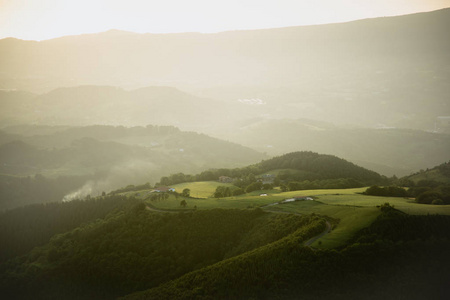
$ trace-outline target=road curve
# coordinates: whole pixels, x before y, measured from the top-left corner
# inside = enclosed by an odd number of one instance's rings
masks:
[[[326,222],[326,229],[320,234],[304,242],[304,246],[306,246],[310,247],[310,245],[328,233],[331,229],[331,225],[327,220]]]

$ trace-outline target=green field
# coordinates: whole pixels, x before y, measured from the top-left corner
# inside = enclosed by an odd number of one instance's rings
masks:
[[[190,193],[191,197],[198,198],[208,198],[212,196],[218,186],[229,186],[229,187],[233,186],[232,184],[228,183],[222,183],[215,181],[204,181],[200,182],[189,182],[178,184],[171,186],[172,187],[179,193],[180,193],[186,188],[190,189]]]
[[[239,196],[218,199],[210,197],[218,185],[232,185],[212,181],[177,184],[173,186],[179,193],[185,188],[191,189],[191,195],[197,198],[184,198],[171,195],[169,199],[162,201],[148,202],[158,209],[178,210],[182,209],[180,205],[181,200],[185,199],[188,205],[185,210],[194,209],[207,209],[218,208],[231,209],[236,208],[240,209],[260,207],[267,211],[275,213],[317,214],[329,216],[340,221],[330,232],[311,246],[321,248],[333,248],[343,245],[358,231],[370,225],[380,213],[377,207],[385,203],[389,203],[399,210],[409,214],[441,214],[450,215],[450,206],[445,206],[418,204],[412,199],[393,197],[384,197],[361,195],[366,188],[341,189],[325,190],[308,190],[287,192],[283,193],[278,189],[267,191],[256,191],[252,193]],[[315,201],[298,201],[280,204],[281,201],[299,196],[312,196]],[[139,193],[143,199],[146,193]],[[259,196],[263,193],[268,196]]]
[[[375,207],[355,207],[336,205],[329,205],[315,201],[297,201],[289,203],[270,206],[267,210],[272,211],[305,214],[309,214],[313,213],[328,216],[339,220],[339,223],[333,228],[331,232],[312,244],[313,247],[322,248],[334,248],[345,244],[357,231],[370,225],[381,212]]]
[[[389,203],[397,209],[409,214],[415,215],[434,214],[439,214],[450,215],[450,205],[434,205],[420,204],[415,202],[414,199],[407,199],[399,197],[388,197],[372,196],[357,194],[346,195],[342,194],[336,195],[329,194],[325,195],[320,195],[317,200],[326,204],[368,207],[372,207],[384,204],[385,203]]]

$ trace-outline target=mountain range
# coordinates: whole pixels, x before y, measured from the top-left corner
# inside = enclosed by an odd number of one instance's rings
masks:
[[[345,23],[257,30],[223,32],[214,34],[183,33],[177,34],[140,34],[118,31],[65,37],[38,42],[9,38],[0,40],[0,88],[5,89],[18,89],[42,93],[64,86],[93,85],[118,86],[131,89],[153,85],[175,86],[205,97],[233,101],[249,99],[259,99],[268,106],[271,116],[306,117],[340,123],[355,123],[370,126],[380,125],[427,129],[434,128],[435,116],[450,116],[447,96],[450,91],[448,65],[450,58],[450,44],[446,29],[450,27],[450,8],[436,11],[403,16],[369,19]]]
[[[201,132],[220,139],[234,142],[270,155],[278,155],[295,151],[312,151],[339,156],[388,176],[404,176],[421,169],[429,168],[449,160],[450,136],[447,132],[428,131],[387,127],[374,128],[355,125],[334,124],[328,121],[319,121],[308,118],[289,118],[291,107],[280,106],[278,110],[267,104],[260,104],[256,99],[245,101],[235,101],[231,102],[196,96],[171,87],[148,87],[130,91],[121,88],[108,86],[78,86],[80,87],[61,88],[42,94],[17,91],[0,91],[0,124],[10,136],[0,135],[0,141],[24,140],[22,136],[14,138],[13,134],[29,136],[36,135],[40,138],[26,138],[27,142],[35,142],[37,146],[50,147],[46,140],[51,140],[50,144],[56,147],[62,143],[68,146],[72,136],[78,130],[77,138],[90,137],[103,140],[110,135],[112,131],[120,132],[126,129],[107,129],[90,131],[81,129],[63,130],[70,127],[89,126],[100,124],[107,126],[125,126],[129,127],[153,125],[162,126],[175,126],[185,131]],[[133,142],[142,145],[151,146],[145,134],[133,136]],[[43,138],[59,130],[65,131],[55,136]],[[25,126],[21,124],[34,124],[38,126]],[[130,128],[130,132],[140,130]]]

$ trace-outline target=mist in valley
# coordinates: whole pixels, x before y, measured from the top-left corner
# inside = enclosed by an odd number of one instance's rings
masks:
[[[194,131],[249,147],[268,157],[294,151],[312,151],[339,156],[388,176],[406,176],[419,170],[433,167],[449,159],[448,117],[450,113],[448,98],[450,77],[448,67],[450,47],[446,29],[450,27],[448,8],[438,11],[395,17],[368,19],[348,23],[215,33],[141,34],[115,30],[97,34],[71,36],[36,42],[9,38],[0,40],[2,75],[0,79],[1,119],[3,137],[13,134],[18,125],[32,125],[20,133],[30,135],[31,127],[66,126],[74,127],[98,125],[134,127],[151,125],[176,127],[183,131]],[[159,143],[141,135],[114,141],[126,145],[132,144],[153,148]],[[147,175],[131,177],[141,182],[154,181],[164,173],[161,169],[154,177],[152,171],[135,173]],[[42,142],[35,145],[41,149],[47,149],[56,145]],[[15,139],[24,140],[20,135],[3,139],[2,145]],[[112,178],[110,184],[101,184],[108,190],[118,186]],[[110,162],[109,169],[120,168],[121,162]],[[39,133],[37,137],[27,137],[29,144],[46,134]],[[128,160],[139,161],[133,153]],[[179,166],[180,171],[195,171]],[[30,171],[20,175],[35,175]],[[164,171],[176,172],[175,167]],[[178,150],[185,148],[181,141]],[[166,155],[180,155],[175,151]]]
[[[376,293],[375,298],[403,294],[397,287],[412,275],[412,282],[426,281],[417,299],[429,292],[439,297],[445,294],[446,265],[430,263],[420,247],[443,257],[439,249],[448,249],[448,220],[450,197],[450,38],[450,9],[445,1],[417,1],[409,8],[388,4],[365,10],[349,0],[341,5],[325,0],[317,4],[268,3],[221,4],[215,7],[201,0],[191,5],[170,1],[177,10],[159,3],[153,10],[131,1],[125,8],[117,3],[96,2],[92,7],[82,1],[78,6],[65,1],[55,6],[20,8],[20,3],[0,3],[0,18],[39,15],[53,18],[50,7],[68,19],[51,30],[39,22],[25,30],[15,22],[0,21],[0,92],[0,237],[10,245],[0,252],[0,286],[21,300],[30,296],[16,288],[26,283],[30,291],[38,291],[39,283],[50,277],[45,289],[36,293],[37,299],[58,298],[65,287],[72,287],[68,299],[172,299],[268,299],[275,296],[296,299],[297,292],[316,299],[326,299],[336,291],[339,298],[367,296],[371,280],[388,287]],[[342,259],[330,269],[330,289],[317,294],[322,277],[292,267],[313,260],[310,270],[323,268],[322,261],[338,261],[330,249],[337,249]],[[382,274],[395,274],[384,280],[357,268],[368,261]],[[402,251],[421,257],[404,272],[397,271],[409,263]],[[282,280],[289,278],[313,278],[308,286]],[[426,264],[437,273],[430,281],[421,276]],[[195,26],[214,19],[216,27],[199,29]],[[130,275],[116,271],[125,267],[137,271]],[[72,9],[80,19],[74,23],[67,11]],[[380,228],[396,228],[398,235],[387,233]],[[78,275],[83,268],[90,271],[85,279]],[[240,279],[233,277],[237,269],[245,271]],[[4,262],[24,254],[23,261]],[[222,288],[234,281],[232,289]],[[350,288],[350,281],[361,288]],[[292,260],[282,258],[291,253]]]

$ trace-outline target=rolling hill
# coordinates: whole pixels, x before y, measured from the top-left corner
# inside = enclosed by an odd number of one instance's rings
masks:
[[[222,102],[197,97],[183,92],[175,88],[165,87],[149,87],[128,91],[121,88],[108,86],[79,86],[68,88],[59,88],[40,95],[15,91],[0,91],[0,125],[4,127],[23,124],[80,126],[104,124],[104,125],[143,126],[149,124],[177,126],[185,130],[196,130],[204,128],[206,123],[217,126],[219,111],[223,113],[226,107]]]
[[[231,101],[260,98],[266,106],[265,112],[275,117],[309,117],[339,123],[352,123],[370,126],[383,123],[388,126],[431,129],[437,116],[450,116],[447,96],[449,92],[447,67],[450,60],[450,43],[447,37],[450,9],[436,11],[403,16],[369,19],[345,23],[257,30],[223,32],[215,34],[139,34],[115,31],[77,36],[70,36],[40,42],[19,40],[11,38],[0,40],[1,88],[46,92],[62,86],[97,85],[119,86],[133,89],[151,85],[178,86],[204,96]]]
[[[353,238],[341,247],[334,249],[311,248],[305,243],[309,238],[321,235],[327,227],[339,226],[338,220],[313,214],[300,216],[293,213],[271,213],[256,209],[220,209],[189,211],[180,213],[154,212],[147,210],[145,204],[135,199],[98,199],[81,202],[55,204],[51,207],[41,207],[37,210],[23,209],[0,214],[0,233],[15,233],[22,238],[33,233],[24,231],[19,221],[22,217],[27,225],[31,218],[38,216],[39,220],[31,231],[50,226],[50,231],[61,232],[48,241],[48,236],[35,240],[40,245],[26,254],[0,264],[0,287],[5,297],[19,299],[29,298],[38,299],[58,298],[71,299],[113,299],[119,297],[126,299],[254,299],[298,299],[299,295],[306,299],[330,299],[404,297],[419,299],[430,296],[434,299],[446,299],[449,275],[446,256],[450,248],[448,228],[450,220],[448,216],[433,215],[411,216],[397,211],[388,204],[383,205],[377,219],[368,227],[353,234]],[[68,218],[58,220],[57,225],[46,222],[56,213],[64,213]],[[21,245],[16,241],[8,240],[5,251],[12,247],[30,247],[30,242]],[[85,215],[86,208],[98,209],[98,212]],[[77,226],[77,222],[83,222],[96,216],[100,218]],[[122,206],[110,208],[114,201]],[[69,222],[71,213],[75,217]]]
[[[406,176],[401,179],[410,180],[417,184],[418,182],[423,181],[434,181],[441,184],[450,184],[450,165],[449,161],[439,165],[425,170],[420,170],[420,171],[410,175],[411,176]]]
[[[6,264],[6,270],[18,267],[18,276],[8,272],[0,272],[1,289],[9,296],[27,297],[32,294],[37,299],[62,296],[62,290],[65,299],[83,299],[93,297],[97,299],[109,299],[128,294],[133,291],[154,287],[196,269],[201,269],[229,257],[234,256],[277,241],[293,233],[305,240],[324,229],[325,223],[324,219],[312,216],[278,215],[269,214],[259,210],[216,210],[202,211],[180,214],[165,214],[151,213],[138,203],[90,223],[58,236],[42,247],[34,249],[32,256],[24,257],[20,263]],[[41,262],[34,275],[26,271],[28,265],[32,267],[39,261]],[[17,287],[24,284],[28,287],[20,292]]]
[[[430,168],[450,159],[450,135],[441,133],[407,129],[391,128],[360,128],[352,126],[343,126],[335,125],[329,122],[323,122],[306,119],[278,119],[276,120],[254,120],[243,125],[238,129],[223,135],[227,139],[272,155],[280,155],[287,152],[304,150],[332,154],[388,176],[396,175],[397,177],[408,175],[420,169]]]
[[[264,155],[248,148],[201,134],[180,131],[178,128],[170,126],[150,126],[144,127],[132,127],[96,126],[73,128],[24,126],[12,128],[13,134],[1,132],[0,161],[1,204],[0,209],[11,208],[32,203],[60,201],[65,195],[70,198],[83,197],[89,194],[95,195],[134,183],[156,182],[162,175],[173,172],[198,172],[210,167],[236,167],[259,161]],[[25,136],[22,132],[33,132],[37,134]]]
[[[259,163],[240,168],[220,168],[208,169],[196,175],[186,175],[182,173],[172,174],[161,178],[160,182],[165,185],[171,185],[185,182],[206,181],[218,181],[223,176],[231,178],[234,185],[244,189],[248,189],[250,185],[256,184],[260,181],[259,186],[251,191],[246,192],[261,190],[262,182],[261,176],[270,176],[272,183],[278,180],[278,185],[282,182],[285,184],[313,184],[317,186],[316,188],[342,188],[361,187],[365,185],[382,184],[386,183],[390,180],[379,174],[332,155],[320,154],[308,151],[294,152],[264,160]],[[311,187],[303,188],[292,186],[293,190],[312,189]]]

